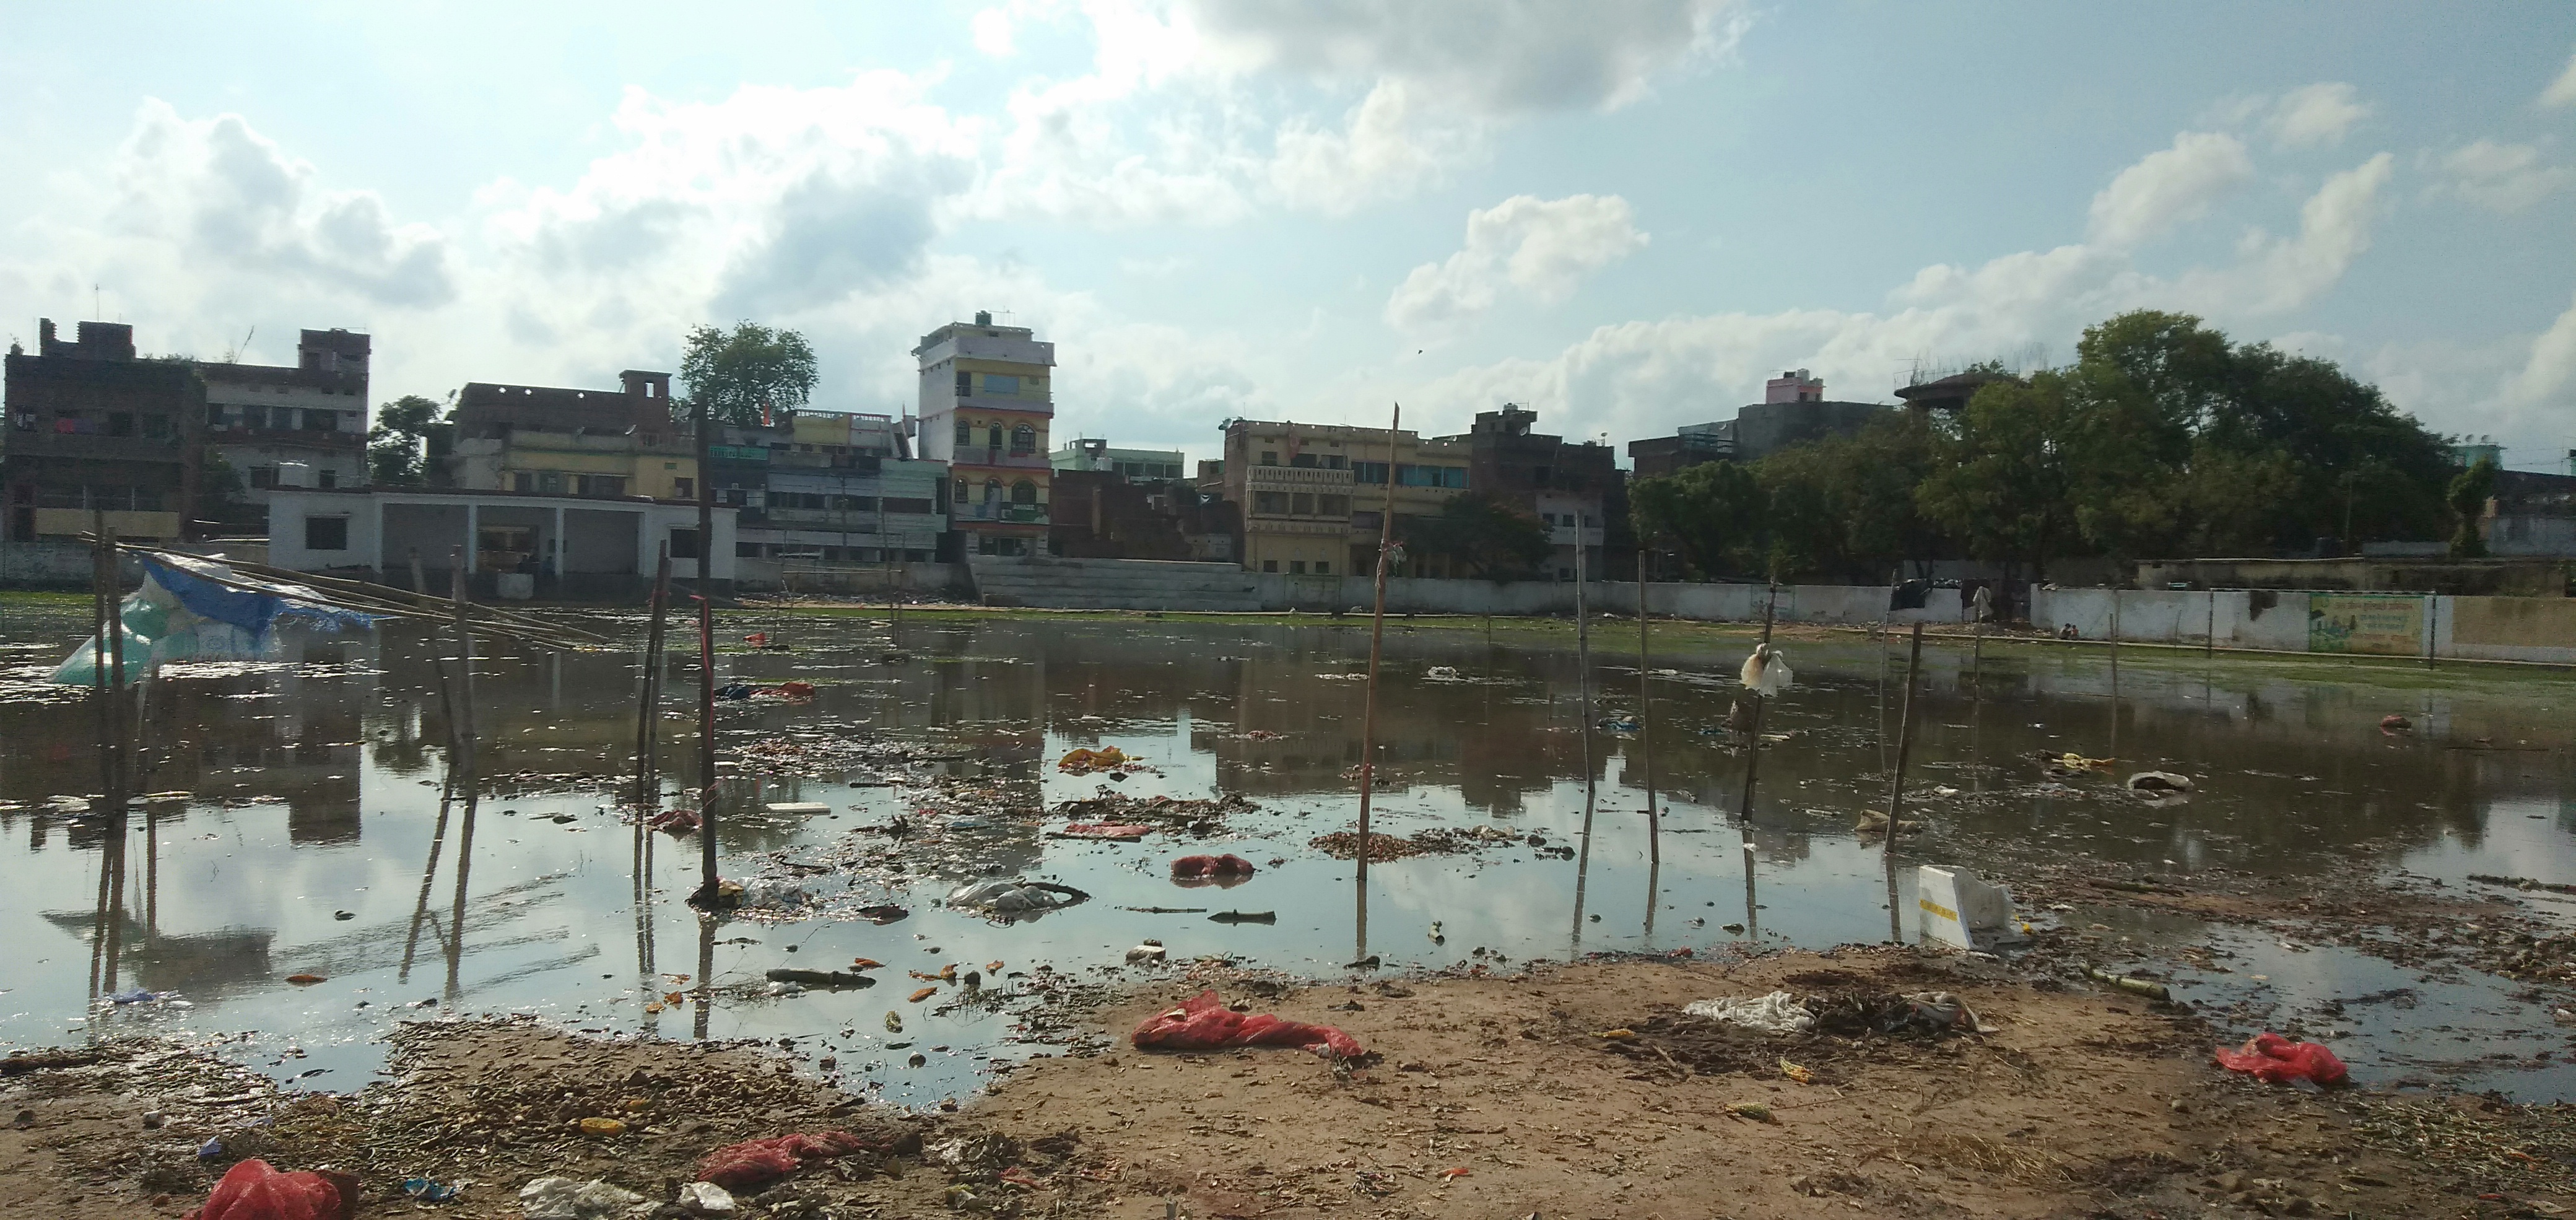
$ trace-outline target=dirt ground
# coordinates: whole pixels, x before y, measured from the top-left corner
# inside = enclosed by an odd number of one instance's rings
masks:
[[[517,1217],[517,1187],[540,1174],[598,1177],[664,1200],[710,1149],[744,1138],[841,1128],[876,1149],[821,1164],[746,1202],[741,1215],[846,1218],[976,1212],[1037,1216],[1900,1217],[2556,1216],[2576,1206],[2576,1137],[2564,1108],[2258,1085],[2211,1066],[2211,1037],[2193,1014],[2128,996],[2022,981],[1994,961],[1897,949],[1851,949],[1726,963],[1659,960],[1565,965],[1518,977],[1449,977],[1282,990],[1249,980],[1220,992],[1285,1016],[1344,1027],[1376,1054],[1342,1066],[1290,1049],[1172,1055],[1118,1052],[1033,1061],[957,1112],[916,1115],[871,1105],[740,1048],[576,1038],[525,1023],[417,1025],[402,1039],[398,1080],[349,1096],[282,1096],[263,1080],[187,1052],[133,1043],[104,1048],[99,1061],[0,1076],[0,1216],[185,1216],[231,1156],[202,1163],[194,1151],[211,1136],[285,1166],[357,1172],[371,1193],[361,1215],[414,1212],[398,1185],[408,1175],[471,1181],[462,1200],[433,1209],[455,1217]],[[1964,998],[1989,1032],[1763,1036],[1678,1014],[1689,1000],[1775,990],[1852,999],[1937,990]],[[1096,1013],[1098,1028],[1120,1032],[1188,994],[1173,984]],[[618,1117],[623,1134],[582,1136],[580,1118]]]

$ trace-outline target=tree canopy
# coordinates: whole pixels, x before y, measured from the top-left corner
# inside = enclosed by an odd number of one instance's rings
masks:
[[[1702,576],[1801,571],[1878,580],[1896,563],[1959,553],[2044,575],[2049,561],[2071,556],[2258,555],[2305,551],[2321,539],[2429,539],[2478,509],[2465,508],[2446,441],[2330,362],[2238,343],[2189,314],[2134,310],[2085,330],[2073,365],[1990,382],[1951,418],[1895,411],[1858,432],[1790,448],[1748,465],[1713,463],[1637,483],[1632,498],[1638,530],[1670,541]]]
[[[1530,574],[1552,554],[1553,544],[1544,525],[1533,516],[1488,494],[1470,491],[1446,500],[1439,513],[1398,521],[1407,546],[1416,554],[1446,556],[1474,577],[1504,579]]]
[[[692,409],[703,407],[710,419],[720,423],[757,425],[766,409],[785,411],[806,406],[817,380],[817,361],[811,346],[799,332],[742,321],[729,331],[703,324],[690,330],[679,371]]]
[[[378,485],[417,485],[426,482],[426,463],[423,452],[425,437],[438,422],[440,403],[420,395],[407,395],[378,407],[375,426],[370,430],[367,455],[371,482]]]

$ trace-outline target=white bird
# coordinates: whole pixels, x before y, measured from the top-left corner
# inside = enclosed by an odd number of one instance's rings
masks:
[[[1766,643],[1759,644],[1743,664],[1740,674],[1740,680],[1744,686],[1765,697],[1774,696],[1791,686],[1793,675],[1782,653]]]

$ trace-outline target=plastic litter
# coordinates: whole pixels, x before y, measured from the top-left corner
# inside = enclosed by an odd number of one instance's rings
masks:
[[[717,1149],[701,1161],[696,1180],[711,1183],[736,1193],[757,1191],[800,1170],[806,1163],[869,1150],[869,1144],[846,1131],[829,1131],[815,1134],[794,1134],[746,1141]]]
[[[1070,823],[1057,833],[1057,837],[1068,838],[1125,841],[1135,841],[1152,832],[1153,827],[1140,824],[1106,823]]]
[[[1774,696],[1791,687],[1794,676],[1782,653],[1768,644],[1759,644],[1742,665],[1739,675],[1742,685],[1765,697]]]
[[[1167,950],[1158,940],[1148,940],[1125,952],[1125,960],[1130,963],[1159,962],[1166,960]]]
[[[436,1204],[452,1201],[460,1197],[468,1183],[443,1184],[428,1178],[420,1177],[405,1180],[402,1184],[402,1193],[422,1203]]]
[[[776,802],[765,804],[766,811],[773,814],[792,815],[812,815],[829,813],[831,808],[828,804],[820,802]]]
[[[150,1002],[161,998],[161,994],[139,988],[132,991],[115,994],[110,997],[115,1005],[127,1005]]]
[[[333,607],[326,596],[309,587],[249,577],[215,561],[161,556],[138,556],[144,571],[144,585],[120,604],[126,682],[137,683],[159,665],[183,661],[256,659],[270,654],[275,640],[272,628],[282,619],[301,622],[324,631],[372,628],[374,616]],[[94,635],[58,666],[49,680],[60,685],[92,686],[102,665],[101,641]]]
[[[990,880],[961,886],[949,893],[945,900],[949,907],[981,911],[998,915],[1027,916],[1075,904],[1090,897],[1084,891],[1054,883]]]
[[[764,977],[768,982],[830,988],[849,987],[871,987],[876,981],[867,975],[852,972],[791,968],[773,968],[766,971]]]
[[[2305,1079],[2324,1087],[2348,1080],[2348,1069],[2327,1047],[2314,1042],[2295,1042],[2264,1030],[2234,1051],[2219,1047],[2214,1053],[2214,1060],[2224,1069],[2247,1074],[2270,1084]]]
[[[1076,775],[1115,769],[1130,765],[1135,761],[1114,746],[1097,750],[1078,748],[1064,755],[1057,763],[1059,770]]]
[[[2010,889],[1984,883],[1972,871],[1954,867],[1923,865],[1917,868],[1916,890],[1921,932],[1925,939],[1964,949],[1980,949],[1979,936],[1987,941],[2024,939],[2022,928],[2014,913]]]
[[[774,879],[754,879],[743,884],[737,905],[750,908],[789,909],[803,906],[810,900],[810,896],[803,886],[793,881]]]
[[[1723,997],[1693,1002],[1683,1009],[1686,1014],[1743,1026],[1775,1034],[1803,1033],[1813,1027],[1816,1018],[1788,991],[1775,991],[1761,997]]]
[[[1270,1014],[1244,1014],[1230,1011],[1215,991],[1209,989],[1178,1007],[1147,1018],[1132,1031],[1131,1042],[1137,1049],[1195,1051],[1254,1046],[1295,1046],[1317,1054],[1353,1058],[1365,1053],[1359,1041],[1348,1033],[1332,1027],[1285,1020]]]
[[[353,1214],[358,1202],[359,1182],[349,1175],[278,1171],[262,1159],[247,1159],[233,1166],[213,1187],[207,1201],[192,1220],[345,1220]]]
[[[738,1213],[735,1199],[725,1188],[713,1182],[697,1181],[683,1184],[680,1188],[675,1202],[687,1214],[700,1216],[730,1216]]]
[[[548,1176],[533,1179],[522,1188],[518,1197],[526,1220],[606,1220],[649,1213],[654,1206],[643,1196],[597,1179],[582,1183],[566,1177]]]
[[[1177,880],[1212,880],[1231,877],[1248,877],[1258,871],[1255,865],[1242,857],[1230,853],[1221,856],[1199,855],[1185,856],[1173,861],[1170,867],[1173,878]]]

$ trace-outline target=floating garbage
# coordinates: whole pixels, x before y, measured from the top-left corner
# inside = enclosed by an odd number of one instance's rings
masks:
[[[766,971],[764,977],[770,983],[833,988],[863,988],[875,985],[874,979],[861,973],[791,968],[774,968]]]
[[[736,905],[747,908],[784,910],[802,907],[811,901],[811,896],[803,886],[793,881],[780,879],[754,879],[743,884]]]
[[[1794,675],[1781,652],[1765,642],[1758,645],[1742,665],[1739,675],[1741,684],[1761,696],[1774,696],[1791,687]]]
[[[1247,1014],[1230,1011],[1215,991],[1207,990],[1176,1008],[1146,1018],[1131,1034],[1131,1043],[1141,1050],[1201,1051],[1252,1046],[1295,1046],[1313,1053],[1355,1058],[1365,1053],[1361,1044],[1352,1035],[1333,1027],[1285,1020],[1270,1014]]]
[[[1276,911],[1245,912],[1241,911],[1227,911],[1209,915],[1209,921],[1227,924],[1243,924],[1247,923],[1274,924],[1277,918]]]
[[[1224,884],[1249,877],[1258,871],[1256,866],[1242,857],[1230,853],[1219,856],[1194,855],[1177,858],[1170,866],[1172,878],[1184,884],[1215,882]]]
[[[1108,823],[1070,823],[1055,834],[1061,838],[1113,841],[1136,841],[1155,830],[1151,826],[1136,824]]]
[[[2161,771],[2142,771],[2129,776],[2125,782],[2128,790],[2147,796],[2159,796],[2188,793],[2193,790],[2193,782],[2189,777],[2176,773]]]
[[[829,813],[831,808],[828,804],[820,802],[779,802],[765,804],[766,811],[773,814],[790,815],[815,815]]]
[[[150,670],[174,662],[257,659],[269,655],[274,644],[273,627],[283,619],[327,631],[373,628],[375,616],[336,607],[325,594],[304,585],[274,582],[238,574],[229,566],[209,560],[137,554],[144,572],[143,585],[121,603],[123,672],[128,684],[139,683]],[[54,670],[50,680],[60,685],[87,686],[97,684],[102,667],[112,669],[114,647],[102,658],[100,637],[92,636]]]
[[[1029,916],[1075,904],[1089,898],[1087,893],[1073,887],[1053,883],[1006,880],[990,880],[961,886],[950,892],[945,901],[947,906],[1007,916]]]
[[[1136,762],[1116,746],[1099,749],[1078,748],[1064,755],[1057,764],[1059,770],[1077,775],[1132,766]]]
[[[1167,950],[1159,940],[1149,939],[1126,951],[1125,960],[1132,964],[1158,962],[1166,960]]]

